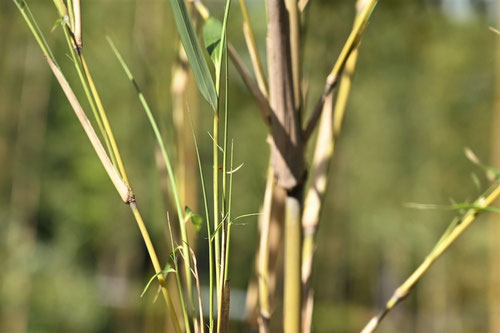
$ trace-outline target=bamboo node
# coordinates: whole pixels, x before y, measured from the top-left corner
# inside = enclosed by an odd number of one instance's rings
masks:
[[[127,204],[135,203],[136,201],[135,195],[130,188],[128,191],[127,198],[125,202]]]

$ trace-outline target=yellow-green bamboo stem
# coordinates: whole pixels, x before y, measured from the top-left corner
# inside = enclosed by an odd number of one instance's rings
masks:
[[[228,220],[227,227],[227,232],[226,253],[224,275],[224,283],[229,282],[229,264],[230,244],[232,224],[231,213],[232,201],[231,203],[232,197],[232,187],[233,175],[234,171],[233,170],[234,148],[234,144],[235,143],[231,142],[231,152],[230,163],[229,180],[228,199],[227,222]]]
[[[117,190],[121,196],[124,202],[129,203],[136,219],[156,272],[158,273],[162,271],[161,267],[159,264],[157,256],[146,228],[137,208],[134,201],[133,195],[130,189],[121,179],[109,160],[102,145],[85,115],[71,89],[67,83],[63,75],[51,60],[47,58],[49,64],[65,93],[82,125],[84,128],[103,165],[107,171]],[[170,311],[173,310],[171,300],[168,294],[163,276],[159,274],[159,280],[162,285],[162,289],[171,317],[177,332],[181,332],[179,326],[175,312]]]
[[[348,59],[351,53],[359,43],[364,31],[368,24],[369,19],[377,3],[377,0],[367,0],[363,2],[362,10],[358,14],[358,15],[353,28],[332,70],[327,78],[327,83],[331,86],[337,81],[340,73]]]
[[[313,132],[320,117],[323,106],[327,96],[331,92],[338,82],[341,73],[350,55],[356,48],[359,44],[370,18],[377,3],[377,0],[364,0],[359,3],[358,9],[361,9],[358,14],[353,27],[342,49],[340,54],[327,78],[323,93],[319,100],[307,125],[304,131],[304,136],[307,141]]]
[[[351,54],[347,62],[345,67],[335,103],[333,114],[333,135],[335,140],[340,134],[347,105],[347,101],[348,102],[352,84],[352,80],[357,62],[359,52],[357,47]]]
[[[301,54],[300,49],[300,18],[297,0],[285,0],[286,6],[289,14],[290,40],[290,49],[292,70],[293,86],[295,107],[296,111],[301,109],[301,100],[302,96],[301,89],[301,62],[300,58]]]
[[[258,255],[258,277],[259,321],[259,330],[261,333],[265,332],[269,332],[269,322],[271,314],[269,295],[269,274],[268,270],[269,266],[269,237],[271,217],[271,212],[273,197],[274,183],[275,183],[273,170],[270,164],[268,170],[268,174],[263,205],[260,217],[260,235]]]
[[[301,279],[300,275],[301,269],[301,224],[300,219],[301,215],[301,211],[299,199],[288,195],[286,199],[285,224],[285,260],[284,283],[283,325],[285,333],[296,333],[300,332],[301,326]]]
[[[71,0],[67,0],[67,7],[69,18],[69,24],[72,32],[76,31],[75,30],[75,21],[73,5],[73,1]]]
[[[174,328],[176,332],[181,332],[180,325],[173,304],[172,300],[168,291],[166,282],[163,274],[158,274],[162,272],[162,268],[160,264],[153,245],[146,227],[138,209],[135,202],[131,202],[129,204],[141,233],[149,255],[155,271],[158,276],[158,280],[160,284],[163,296],[167,304],[168,311],[173,324]]]
[[[186,176],[191,166],[187,164],[187,148],[185,136],[187,132],[185,123],[184,112],[185,97],[189,74],[186,66],[187,58],[180,42],[179,45],[178,59],[174,67],[172,81],[172,98],[174,123],[176,127],[177,139],[177,147],[178,157],[177,162],[178,166],[176,170],[178,182],[178,195],[174,195],[174,201],[178,211],[179,224],[181,235],[181,239],[183,243],[184,272],[188,297],[187,303],[194,320],[196,320],[194,303],[193,286],[191,275],[191,263],[188,246],[188,241],[195,242],[188,234],[187,226],[183,219],[180,202],[184,202],[186,205],[187,181],[192,181],[196,178],[189,178]],[[170,177],[171,187],[176,187],[175,178]],[[171,168],[167,165],[169,176],[172,172]],[[188,205],[192,209],[196,209],[192,205]]]
[[[213,135],[212,133],[213,141],[213,201],[213,220],[214,230],[217,230],[220,222],[219,215],[219,183],[218,185],[219,179],[218,171],[219,163],[219,147],[218,143],[219,131],[219,116],[215,112],[213,120]],[[220,292],[221,288],[220,283],[220,266],[221,262],[220,253],[221,249],[220,238],[220,232],[215,232],[214,240],[215,246],[215,264],[216,280],[217,300],[220,301]]]
[[[214,168],[213,172],[214,206],[214,227],[219,225],[219,218],[215,216],[219,216],[218,205],[219,160],[218,153],[219,147],[218,143],[219,133],[219,112],[221,104],[221,96],[222,62],[224,59],[225,69],[225,89],[224,94],[225,100],[224,105],[225,111],[224,118],[224,142],[222,166],[222,171],[226,171],[226,156],[228,129],[228,96],[227,43],[227,34],[226,36],[228,18],[231,4],[231,0],[227,0],[225,6],[224,17],[222,25],[221,46],[219,52],[220,65],[216,67],[215,73],[216,79],[216,91],[218,100],[217,109],[214,114],[213,133],[214,144],[213,149]],[[221,332],[221,328],[226,327],[222,317],[225,298],[224,295],[224,267],[225,255],[227,218],[226,211],[226,174],[223,174],[222,185],[222,207],[223,218],[220,223],[223,224],[221,228],[222,232],[216,231],[215,236],[215,244],[216,254],[215,252],[218,310],[218,319],[217,332]]]
[[[263,95],[268,99],[268,92],[267,81],[265,77],[261,59],[260,58],[256,44],[254,34],[250,23],[251,23],[246,5],[245,0],[240,0],[240,6],[243,18],[243,30],[248,50],[250,55],[258,86]]]
[[[118,149],[117,144],[106,113],[103,106],[101,99],[95,85],[91,74],[84,56],[80,54],[81,63],[83,67],[86,78],[90,87],[91,92],[96,104],[101,119],[105,130],[105,133],[108,138],[112,149],[111,154],[115,157],[118,169],[122,177],[127,185],[130,186],[130,185],[124,166],[121,156]]]
[[[225,287],[227,282],[229,245],[230,225],[231,221],[230,210],[230,202],[227,201],[230,199],[230,193],[228,193],[227,180],[228,176],[227,171],[227,158],[229,127],[229,116],[228,118],[229,107],[228,103],[229,83],[227,44],[227,38],[225,38],[222,45],[223,53],[223,59],[225,75],[225,85],[224,94],[225,98],[224,107],[224,126],[223,149],[222,172],[222,216],[224,216],[224,225],[222,226],[221,267],[220,278],[221,292],[221,296],[219,300],[218,325],[217,330],[219,332],[224,332],[227,328],[228,313],[224,313],[230,304],[224,304],[226,301],[229,302],[230,297],[229,293],[230,289]],[[226,6],[226,13],[228,14],[230,4],[230,0],[229,0]]]
[[[481,213],[483,209],[491,205],[500,195],[500,185],[495,185],[486,195],[479,198],[474,202],[473,206],[478,208],[469,209],[450,233],[444,237],[424,260],[421,264],[400,287],[396,289],[393,295],[386,304],[384,308],[379,315],[373,317],[364,328],[361,333],[370,333],[375,331],[383,318],[401,301],[409,294],[417,283],[429,269],[434,262],[439,258],[475,220],[477,216]]]
[[[151,125],[164,160],[170,182],[176,208],[178,216],[179,226],[181,234],[183,258],[185,263],[184,268],[187,288],[191,290],[188,294],[190,297],[190,304],[193,304],[192,298],[192,281],[190,271],[190,264],[188,243],[186,227],[178,193],[176,182],[170,161],[157,124],[153,116],[151,109],[128,67],[125,63],[111,40],[108,40],[123,67],[129,79],[133,82],[138,94],[140,102],[143,106]],[[194,306],[190,306],[190,309],[194,311]]]
[[[74,34],[77,47],[79,51],[81,51],[82,45],[82,38],[81,17],[81,11],[80,0],[74,0],[73,4],[74,20]]]
[[[59,83],[72,107],[100,160],[117,191],[124,202],[127,203],[134,197],[130,189],[124,182],[110,160],[106,152],[86,115],[76,97],[69,84],[60,70],[52,61],[50,58],[46,58],[52,71]]]
[[[69,21],[70,19],[68,15],[68,11],[65,4],[64,4],[63,0],[53,0],[54,5],[55,5],[61,19]]]
[[[53,63],[58,67],[59,67],[51,50],[47,43],[47,42],[36,21],[33,16],[28,5],[25,1],[19,0],[13,0],[18,9],[23,17],[30,30],[35,38],[43,53],[47,58],[50,58]]]
[[[118,173],[111,162],[104,148],[69,84],[57,65],[47,44],[28,8],[25,3],[22,4],[15,1],[18,7],[46,57],[49,66],[54,74],[65,94],[90,141],[107,173],[123,201],[129,204],[132,210],[144,240],[156,272],[158,273],[162,271],[155,251],[145,225],[135,203],[135,199],[130,187]],[[169,313],[173,322],[176,332],[181,332],[177,317],[173,308],[172,303],[167,290],[163,276],[160,274],[158,278],[162,287],[162,291],[169,309]],[[61,0],[53,0],[57,8],[63,19],[66,19],[67,13],[64,4]],[[68,31],[64,28],[65,33],[69,44]],[[79,72],[80,77],[82,72]]]
[[[302,332],[309,332],[311,328],[313,308],[313,293],[310,287],[314,255],[316,246],[315,242],[323,200],[325,195],[328,183],[328,172],[334,149],[333,122],[333,93],[330,93],[324,105],[318,132],[318,136],[314,153],[311,176],[311,184],[307,192],[304,207],[302,218],[303,235],[301,276],[303,293],[302,308]]]
[[[99,128],[100,132],[104,139],[107,148],[114,166],[117,166],[117,161],[112,149],[110,141],[103,123],[98,111],[95,101],[91,93],[88,82],[85,77],[81,62],[78,60],[78,56],[73,47],[73,43],[67,26],[63,26],[63,29],[68,46],[79,78],[83,88],[93,114]]]
[[[340,132],[351,88],[352,78],[356,65],[358,53],[357,47],[351,54],[347,60],[340,84],[334,109],[333,106],[333,92],[329,94],[323,106],[314,155],[311,175],[312,183],[306,195],[304,210],[302,217],[303,234],[302,257],[302,274],[303,294],[302,313],[303,317],[302,326],[302,332],[309,332],[311,329],[313,309],[314,302],[313,297],[313,293],[310,287],[310,282],[316,245],[316,238],[323,201],[328,185],[328,174],[329,168],[334,152],[335,142]]]

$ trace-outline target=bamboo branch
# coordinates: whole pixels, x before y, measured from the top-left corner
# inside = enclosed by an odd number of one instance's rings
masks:
[[[268,172],[265,194],[259,222],[260,226],[260,235],[257,264],[258,270],[257,275],[258,279],[259,303],[259,316],[258,321],[260,333],[270,332],[269,323],[271,314],[269,294],[268,266],[269,264],[269,236],[271,216],[271,212],[274,187],[274,179],[272,169],[270,165]]]
[[[269,94],[268,95],[268,90],[267,83],[264,72],[261,59],[260,58],[256,44],[251,24],[246,5],[245,0],[240,0],[240,6],[244,22],[242,27],[245,40],[251,59],[254,72],[257,80],[258,86],[261,92],[267,99]]]
[[[228,47],[228,52],[233,64],[237,70],[250,92],[253,96],[259,106],[259,110],[267,126],[270,126],[270,117],[271,111],[269,103],[267,98],[255,84],[248,70],[238,54],[234,48],[229,42]]]
[[[500,185],[497,184],[483,196],[481,196],[474,202],[472,206],[477,207],[468,210],[449,233],[445,234],[444,236],[416,270],[410,276],[401,286],[397,288],[380,313],[372,318],[360,333],[370,333],[375,331],[385,316],[398,304],[408,296],[415,286],[429,269],[435,261],[441,257],[441,256],[476,219],[476,217],[482,213],[484,209],[491,205],[500,195]]]
[[[299,5],[299,9],[301,13],[304,12],[304,11],[307,6],[309,2],[309,0],[299,0],[298,7]]]
[[[69,84],[59,69],[50,58],[46,58],[50,67],[57,79],[88,137],[108,175],[115,186],[123,201],[129,205],[133,213],[142,235],[153,265],[157,274],[161,272],[162,270],[148,232],[135,203],[135,198],[131,190],[120,177],[117,171],[112,164],[93,128],[80,105]],[[171,319],[177,332],[181,331],[172,301],[168,292],[163,275],[159,274],[158,277]]]
[[[271,163],[278,188],[285,190],[287,194],[285,208],[285,266],[283,327],[285,332],[290,333],[299,332],[301,325],[301,284],[300,277],[301,257],[300,253],[301,243],[301,210],[302,192],[305,178],[304,147],[303,135],[299,120],[300,116],[295,102],[291,51],[290,46],[289,22],[288,13],[282,0],[267,0],[268,24],[267,52],[268,62],[270,105],[272,110],[271,119]]]
[[[170,296],[166,287],[164,278],[162,274],[157,274],[162,272],[158,259],[145,225],[136,207],[134,194],[126,182],[119,173],[112,163],[103,146],[81,106],[72,89],[58,66],[48,45],[34,18],[25,2],[21,3],[14,0],[45,56],[49,66],[56,78],[72,107],[75,113],[90,141],[96,153],[122,200],[131,207],[147,248],[160,283],[165,300],[167,304],[168,311],[176,332],[181,332],[180,327]],[[64,4],[61,0],[54,0],[59,13],[62,14],[63,21],[67,19],[67,14]],[[68,31],[65,29],[66,38]]]
[[[126,204],[135,200],[133,194],[129,188],[119,175],[117,171],[114,167],[92,126],[71,88],[69,84],[60,70],[48,56],[47,61],[51,69],[64,92],[92,145],[107,173],[120,196]]]
[[[298,110],[295,108],[292,69],[292,61],[290,57],[289,24],[284,3],[278,0],[268,0],[268,27],[267,50],[270,84],[271,128],[272,139],[271,150],[271,157],[273,168],[278,185],[288,191],[295,189],[303,182],[305,167],[303,157],[304,145],[302,132],[299,122]]]
[[[157,255],[144,222],[136,205],[135,201],[128,203],[131,209],[138,225],[149,255],[155,271],[157,275],[157,278],[160,284],[162,293],[167,305],[168,312],[171,320],[174,327],[175,332],[182,332],[176,313],[172,300],[168,291],[166,281],[164,275],[160,273],[163,271],[163,270],[159,262]]]
[[[312,180],[306,196],[302,220],[303,233],[304,237],[302,246],[302,282],[303,294],[302,313],[303,317],[302,332],[311,332],[311,327],[314,301],[313,296],[313,292],[310,286],[315,249],[316,234],[318,229],[323,200],[328,186],[328,172],[334,152],[335,141],[340,133],[342,122],[350,92],[352,78],[357,60],[358,51],[357,47],[350,55],[343,72],[337,97],[333,108],[333,91],[328,95],[324,104],[318,131],[313,160],[312,171],[310,176]],[[362,9],[358,6],[358,12]]]
[[[337,85],[340,75],[350,55],[359,44],[375,7],[377,3],[377,0],[363,0],[358,8],[362,8],[352,30],[351,31],[332,70],[327,78],[323,93],[316,105],[312,115],[307,124],[304,131],[304,139],[307,141],[316,127],[318,121],[321,115],[322,109],[328,95]]]
[[[301,225],[300,221],[301,211],[301,205],[298,198],[288,196],[286,200],[285,227],[285,248],[284,293],[283,315],[284,319],[283,327],[285,332],[289,333],[300,332],[301,326],[301,246]]]
[[[82,44],[82,40],[81,19],[81,13],[80,0],[74,0],[73,7],[75,24],[74,31],[75,38],[77,49],[78,47],[78,53],[80,53],[83,45]]]
[[[307,192],[302,217],[303,238],[302,247],[302,264],[301,271],[302,291],[304,299],[302,301],[302,314],[303,318],[302,327],[302,332],[310,332],[313,308],[313,292],[310,286],[310,280],[312,273],[313,260],[316,246],[315,241],[316,234],[322,203],[326,190],[328,182],[328,173],[329,167],[334,150],[333,121],[333,96],[331,92],[328,96],[323,108],[322,116],[319,128],[319,132],[314,153],[313,163],[311,176],[311,184]]]
[[[255,255],[255,261],[256,279],[251,281],[247,290],[247,299],[246,304],[247,314],[247,322],[253,327],[259,327],[259,332],[269,332],[272,324],[273,312],[276,303],[275,298],[276,286],[281,275],[283,244],[283,234],[284,210],[286,195],[285,191],[277,186],[271,164],[269,163],[264,197],[258,221],[259,227],[259,240],[258,249]]]
[[[112,130],[106,113],[100,97],[92,77],[84,56],[80,52],[79,57],[84,70],[85,75],[94,99],[101,120],[105,131],[105,135],[109,140],[111,148],[110,154],[115,158],[119,171],[125,182],[129,186],[130,186],[123,162]]]
[[[293,85],[295,109],[300,113],[302,102],[302,94],[301,90],[302,82],[301,63],[300,40],[300,18],[298,6],[298,0],[285,0],[288,13],[290,34],[290,50],[292,70]]]

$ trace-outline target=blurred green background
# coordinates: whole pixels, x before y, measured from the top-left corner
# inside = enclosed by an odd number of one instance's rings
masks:
[[[495,25],[495,2],[467,0],[415,1],[380,0],[365,35],[343,129],[331,169],[330,187],[321,221],[313,282],[316,292],[313,328],[317,332],[358,332],[394,290],[421,262],[452,218],[454,212],[415,210],[404,207],[407,202],[442,203],[471,201],[488,185],[482,171],[465,159],[463,149],[468,146],[487,163],[500,144],[492,141],[495,91],[495,49],[499,37],[487,28]],[[150,332],[165,331],[165,306],[161,300],[153,304],[156,286],[142,298],[138,297],[153,271],[133,217],[118,197],[13,1],[0,1],[0,332]],[[156,168],[154,137],[136,96],[103,36],[111,35],[155,110],[171,153],[175,156],[177,135],[172,124],[170,84],[178,40],[168,1],[150,0],[82,0],[85,53],[106,108],[141,208],[160,256],[165,261],[169,254],[166,230],[166,214],[173,211],[162,193],[163,178]],[[380,332],[495,332],[491,321],[496,302],[489,271],[499,259],[492,247],[499,234],[489,214],[481,218],[425,276],[412,295],[383,322]],[[257,213],[262,202],[269,154],[265,127],[254,102],[232,67],[230,88],[231,132],[235,146],[235,165],[245,163],[234,179],[233,214]],[[309,87],[307,110],[311,109],[351,27],[354,15],[354,1],[311,0],[304,40],[304,71]],[[257,236],[256,217],[233,229],[230,268],[232,290],[245,290],[252,275]],[[29,1],[32,9],[70,80],[79,88],[60,28],[50,32],[58,16],[50,1]],[[211,111],[204,101],[193,96],[186,103],[193,111],[206,174],[211,173]],[[265,60],[265,1],[249,0],[248,5],[261,54]],[[230,19],[229,38],[249,66],[250,60],[244,43],[239,6],[235,0]],[[203,283],[207,276],[206,233],[198,237],[198,261]],[[205,2],[216,16],[222,17],[223,1]],[[234,323],[233,331],[251,331],[242,324]],[[235,298],[234,317],[243,316]],[[474,183],[472,173],[481,180],[480,188]],[[199,196],[186,201],[201,202]]]

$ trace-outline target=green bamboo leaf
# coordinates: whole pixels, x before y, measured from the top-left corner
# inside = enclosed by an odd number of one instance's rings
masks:
[[[216,18],[210,17],[205,23],[203,27],[203,39],[205,47],[213,62],[216,68],[220,68],[220,64],[221,60],[220,57],[221,53],[220,51],[221,47],[222,27],[222,23],[218,20]]]
[[[158,276],[164,274],[162,275],[166,276],[170,273],[176,273],[176,270],[172,268],[168,265],[167,268],[157,273],[151,277],[144,289],[140,296],[142,298],[148,289],[151,284]]]
[[[217,226],[213,232],[210,236],[210,242],[211,240],[212,242],[216,235],[223,226],[228,216],[227,213]]]
[[[196,231],[199,231],[201,228],[203,224],[203,219],[200,215],[195,213],[187,206],[185,208],[186,215],[185,213],[185,223],[190,220],[191,220],[195,227]]]
[[[457,211],[466,210],[471,210],[471,209],[479,211],[486,211],[491,212],[500,213],[500,207],[490,206],[483,207],[475,204],[462,203],[451,205],[424,204],[416,203],[408,203],[404,205],[409,208],[419,209],[426,210],[459,210]]]
[[[214,83],[207,64],[203,55],[202,49],[199,42],[185,4],[183,0],[169,0],[173,11],[173,14],[180,37],[185,50],[199,89],[201,93],[211,106],[213,110],[217,110],[218,100]]]

